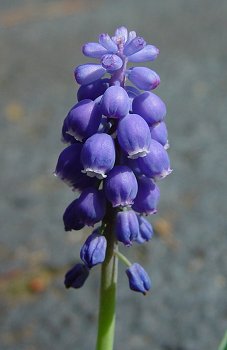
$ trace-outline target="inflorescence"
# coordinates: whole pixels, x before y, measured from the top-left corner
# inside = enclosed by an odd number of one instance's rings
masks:
[[[76,81],[80,86],[77,93],[77,102],[70,110],[64,121],[62,129],[62,141],[69,144],[60,154],[55,171],[56,175],[80,194],[67,208],[63,216],[65,231],[79,230],[86,226],[93,226],[102,221],[100,226],[95,229],[82,246],[80,255],[82,262],[72,267],[65,276],[65,287],[81,288],[89,274],[90,269],[104,261],[107,247],[106,232],[107,211],[112,210],[114,220],[113,224],[117,242],[121,242],[126,246],[131,246],[133,242],[142,243],[150,240],[153,234],[152,226],[144,216],[156,213],[160,194],[159,188],[156,182],[171,173],[169,158],[167,152],[169,145],[165,121],[166,107],[163,101],[155,94],[149,91],[156,88],[160,82],[159,76],[152,70],[146,67],[133,67],[127,68],[127,63],[138,63],[152,61],[157,58],[159,51],[155,46],[147,44],[143,38],[136,35],[134,31],[129,31],[124,27],[120,27],[115,31],[115,35],[111,37],[107,34],[100,34],[98,43],[93,42],[85,44],[82,49],[84,55],[99,60],[99,63],[88,63],[78,66],[74,72]],[[126,258],[128,267],[126,271],[131,289],[145,294],[150,288],[151,284],[149,277],[143,267],[137,263],[130,264]]]

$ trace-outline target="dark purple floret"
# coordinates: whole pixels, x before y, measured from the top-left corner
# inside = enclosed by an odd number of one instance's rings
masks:
[[[66,116],[66,118],[64,120],[62,128],[61,141],[64,143],[69,143],[74,144],[72,143],[77,143],[77,141],[74,137],[69,134],[68,133],[68,116]]]
[[[83,264],[79,263],[78,263],[66,273],[64,283],[66,288],[70,288],[71,287],[77,289],[82,287],[89,275],[89,271],[88,267]]]
[[[66,183],[70,186],[80,191],[87,187],[94,186],[97,181],[88,177],[81,172],[83,168],[80,160],[80,156],[82,147],[82,143],[76,143],[69,146],[62,151],[58,159],[55,171],[55,175],[57,176]]]
[[[78,215],[78,198],[71,203],[70,204],[66,209],[63,216],[63,220],[65,229],[65,231],[78,230],[82,229],[85,225],[84,223]]]

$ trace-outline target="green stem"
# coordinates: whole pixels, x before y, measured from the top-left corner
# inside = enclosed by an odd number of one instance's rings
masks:
[[[125,264],[129,267],[132,265],[130,261],[121,253],[117,250],[114,250],[114,254]]]
[[[223,339],[222,340],[220,345],[219,346],[218,350],[227,350],[227,330],[226,332]]]
[[[101,275],[100,296],[99,314],[98,329],[97,341],[96,346],[96,350],[112,350],[114,341],[115,321],[115,312],[116,290],[117,282],[118,260],[117,256],[114,255],[114,249],[116,252],[117,245],[111,223],[108,223],[105,234],[107,241],[107,248],[105,261],[102,265]]]

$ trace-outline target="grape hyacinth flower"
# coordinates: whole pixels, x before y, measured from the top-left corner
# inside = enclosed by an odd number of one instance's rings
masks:
[[[72,108],[67,116],[67,129],[68,127],[67,133],[74,137],[77,141],[82,141],[93,135],[98,129],[100,124],[102,115],[98,104],[93,101],[89,99],[84,99],[79,102]]]
[[[132,205],[133,201],[137,194],[138,187],[136,177],[133,172],[129,167],[125,166],[119,166],[114,167],[110,172],[107,178],[104,183],[104,188],[107,199],[111,203],[113,207],[122,207]]]
[[[168,137],[168,133],[166,125],[167,124],[163,121],[152,125],[150,128],[151,138],[155,140],[161,144],[166,150],[169,148]]]
[[[103,95],[101,102],[101,107],[102,113],[106,116],[110,118],[119,118],[119,119],[127,115],[129,112],[130,105],[130,101],[126,91],[122,87],[118,86],[112,86],[107,89]]]
[[[143,217],[144,216],[137,215],[139,226],[139,232],[135,240],[138,243],[143,243],[150,240],[152,238],[153,234],[153,229],[151,225],[148,220]]]
[[[127,277],[128,275],[130,289],[132,289],[133,291],[142,292],[145,296],[148,290],[149,290],[151,286],[151,282],[149,277],[148,275],[141,265],[137,263],[135,263],[131,265],[126,271]]]
[[[69,145],[60,153],[54,174],[73,188],[75,198],[66,208],[63,217],[65,231],[76,231],[99,223],[99,227],[94,229],[85,241],[80,252],[81,263],[77,263],[65,275],[65,287],[80,288],[96,265],[102,265],[100,292],[99,324],[96,350],[113,350],[115,316],[115,303],[118,259],[127,265],[126,273],[131,290],[145,294],[151,289],[151,282],[147,273],[140,264],[130,262],[118,249],[123,245],[129,247],[137,243],[143,244],[150,240],[153,235],[152,226],[145,216],[156,213],[160,195],[159,187],[156,182],[171,173],[170,162],[167,150],[169,146],[166,122],[166,106],[160,97],[152,91],[160,84],[160,76],[148,67],[130,65],[145,62],[152,62],[159,56],[159,50],[154,45],[148,44],[142,37],[122,26],[117,28],[113,36],[106,33],[100,34],[97,42],[89,42],[84,44],[81,52],[92,60],[75,68],[74,73],[76,83],[80,85],[77,94],[77,100],[63,121],[62,132],[62,141]]]
[[[87,239],[81,249],[80,254],[81,259],[85,264],[88,268],[92,268],[94,266],[103,262],[105,258],[107,242],[105,236],[100,234],[98,229],[97,229],[93,231],[93,232]]]
[[[64,283],[66,288],[70,288],[71,287],[76,289],[81,288],[88,277],[89,273],[89,269],[84,264],[78,263],[66,273]]]
[[[147,124],[142,117],[136,114],[129,114],[119,121],[117,131],[117,135],[118,141],[122,149],[127,153],[129,158],[135,159],[137,158],[146,156],[149,152],[149,148],[151,143],[151,136],[149,128]]]
[[[136,239],[139,234],[139,225],[137,217],[134,211],[133,210],[129,210],[127,211],[122,211],[118,212],[116,216],[115,229],[117,239],[125,245],[128,246],[132,245],[132,241],[136,240]]]
[[[92,177],[96,176],[98,179],[102,179],[108,176],[106,174],[113,168],[115,161],[115,149],[113,140],[109,134],[103,133],[98,133],[93,135],[85,142],[81,152],[81,161],[84,167],[84,169],[82,172],[86,173],[88,176]]]

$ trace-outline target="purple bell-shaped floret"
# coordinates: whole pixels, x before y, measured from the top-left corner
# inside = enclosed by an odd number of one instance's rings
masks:
[[[152,126],[152,124],[159,122],[164,120],[166,113],[166,107],[164,103],[161,99],[161,98],[154,94],[154,93],[149,92],[145,92],[134,98],[132,106],[133,112],[138,114],[143,118],[145,119],[148,124],[148,125]]]
[[[160,83],[160,78],[157,73],[150,69],[146,67],[134,67],[130,69],[129,69],[127,73],[128,79],[138,88],[144,90],[152,90],[156,88]]]
[[[157,211],[157,207],[160,195],[160,191],[158,187],[152,180],[145,177],[142,177],[137,179],[138,183],[138,192],[136,197],[134,200],[134,204],[132,205],[132,209],[141,214],[152,215],[150,214],[155,214]]]
[[[60,178],[62,180],[72,185],[74,179],[78,174],[81,170],[81,164],[79,160],[80,160],[80,156],[82,148],[82,144],[80,143],[76,143],[67,147],[63,150],[59,156],[54,174]]]
[[[69,270],[66,274],[64,283],[66,288],[70,288],[71,287],[76,289],[81,288],[88,277],[89,275],[89,270],[87,266],[83,264],[79,263],[78,263]]]
[[[63,181],[75,189],[81,190],[87,187],[93,186],[95,183],[95,179],[90,178],[80,172],[83,168],[80,160],[80,156],[82,147],[82,143],[76,143],[69,146],[62,151],[58,159],[55,171],[55,175],[59,177]]]
[[[78,212],[78,199],[75,199],[74,201],[70,203],[70,204],[66,209],[63,215],[63,219],[65,231],[78,230],[82,229],[85,225],[81,218],[79,217]]]
[[[168,138],[168,133],[166,125],[164,121],[163,121],[152,125],[150,128],[151,137],[158,142],[166,149],[170,148],[169,147]]]
[[[67,117],[68,134],[72,135],[77,141],[82,141],[97,132],[101,119],[102,115],[99,106],[93,101],[89,99],[85,99],[77,103],[70,111]]]
[[[138,159],[138,166],[143,174],[148,177],[157,180],[165,178],[168,175],[173,171],[170,167],[170,162],[168,154],[164,147],[158,142],[157,141],[152,139],[150,147],[150,151],[148,155],[146,157]]]
[[[79,142],[74,138],[74,137],[69,134],[68,133],[68,116],[66,116],[63,123],[61,137],[61,141],[64,143],[69,143],[71,144]]]
[[[107,89],[103,95],[101,102],[101,110],[104,115],[111,118],[115,118],[119,119],[125,116],[129,113],[130,103],[129,98],[127,93],[122,87],[118,86],[112,86]]]
[[[108,79],[99,79],[87,85],[81,85],[79,89],[78,88],[77,97],[78,101],[80,101],[86,99],[90,99],[94,101],[97,97],[101,96],[105,92],[109,85],[108,83]]]
[[[133,263],[126,271],[126,273],[128,277],[129,281],[129,286],[131,290],[138,292],[140,292],[145,295],[147,291],[151,288],[151,282],[149,277],[147,273],[140,264],[136,263]]]
[[[152,238],[153,234],[153,229],[151,225],[148,220],[143,217],[144,216],[137,215],[137,217],[139,225],[139,233],[136,238],[135,241],[138,243],[143,243],[150,240]]]
[[[118,240],[119,241],[123,243],[124,245],[129,246],[132,244],[132,241],[136,240],[137,237],[139,233],[139,226],[137,216],[133,210],[130,210],[126,211],[121,211],[117,213],[115,221],[115,233]]]
[[[104,183],[104,188],[107,199],[111,202],[113,207],[121,206],[125,206],[132,205],[135,198],[137,194],[138,187],[136,178],[133,172],[129,167],[125,166],[115,166],[109,173],[107,178]]]
[[[76,80],[78,84],[82,85],[86,85],[91,83],[97,80],[98,79],[102,78],[105,73],[106,73],[106,69],[100,64],[91,63],[87,63],[87,64],[80,65],[75,69],[74,74]]]
[[[92,234],[87,238],[84,244],[81,249],[80,254],[81,260],[89,267],[87,268],[91,268],[94,266],[101,263],[105,260],[105,258],[107,243],[105,236],[101,235],[99,232],[99,228],[95,230],[94,230]]]
[[[77,215],[84,224],[88,226],[92,226],[102,220],[105,214],[106,210],[106,201],[102,190],[97,190],[96,188],[90,187],[84,190],[83,190],[80,196],[77,201]]]
[[[150,130],[147,124],[143,118],[136,114],[129,114],[120,120],[118,125],[117,132],[117,136],[119,143],[123,150],[127,153],[129,158],[135,159],[137,158],[146,156],[149,152],[150,145],[151,143],[151,139]]]
[[[83,146],[81,153],[81,161],[84,168],[83,172],[87,174],[88,176],[92,177],[96,176],[97,178],[102,179],[106,177],[108,172],[113,168],[115,161],[115,149],[114,142],[111,136],[105,133],[97,133],[87,139]]]

